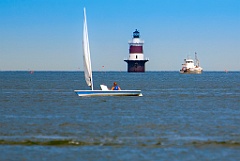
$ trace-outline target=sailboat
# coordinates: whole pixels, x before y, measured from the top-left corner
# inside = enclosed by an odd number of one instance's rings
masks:
[[[93,87],[93,81],[91,64],[90,51],[88,35],[87,23],[86,14],[86,10],[84,7],[84,15],[83,34],[83,52],[84,70],[85,80],[88,86],[91,87],[91,90],[74,90],[75,93],[79,96],[142,96],[141,90],[110,90],[104,85],[100,85],[101,90],[94,90]]]

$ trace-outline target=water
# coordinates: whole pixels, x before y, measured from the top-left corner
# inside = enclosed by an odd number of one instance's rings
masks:
[[[78,97],[72,90],[77,89],[87,89],[82,72],[36,72],[32,74],[25,72],[0,72],[0,149],[1,153],[0,160],[109,160],[185,160],[225,160],[238,160],[240,156],[240,72],[204,72],[200,74],[180,74],[176,72],[155,72],[137,73],[115,72],[94,72],[94,89],[100,89],[99,84],[105,84],[110,87],[116,80],[122,89],[141,89],[144,97]]]

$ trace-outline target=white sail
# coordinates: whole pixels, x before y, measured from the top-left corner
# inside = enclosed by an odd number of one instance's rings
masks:
[[[88,36],[87,22],[86,15],[86,10],[84,7],[84,18],[83,35],[83,53],[84,69],[85,79],[88,86],[90,86],[92,89],[93,91],[93,87],[92,72],[91,65],[90,52]]]

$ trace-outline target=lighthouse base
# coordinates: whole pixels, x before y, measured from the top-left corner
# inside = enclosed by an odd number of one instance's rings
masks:
[[[149,60],[125,60],[123,61],[127,62],[128,66],[128,72],[145,72],[145,63]]]

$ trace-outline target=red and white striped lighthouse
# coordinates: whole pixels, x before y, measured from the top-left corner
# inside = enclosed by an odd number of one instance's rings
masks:
[[[129,58],[124,60],[128,65],[128,72],[145,72],[145,63],[149,60],[144,58],[143,49],[144,40],[143,42],[140,38],[140,34],[138,30],[136,29],[133,33],[133,37],[131,41],[129,41]]]

